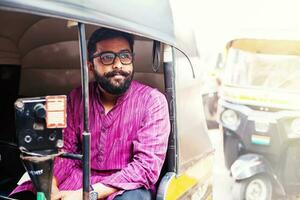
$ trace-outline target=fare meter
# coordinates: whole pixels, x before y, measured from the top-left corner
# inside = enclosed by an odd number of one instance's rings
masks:
[[[16,129],[19,147],[25,150],[30,152],[51,151],[55,152],[59,148],[63,147],[62,132],[62,128],[66,128],[66,96],[60,95],[62,96],[50,96],[34,98],[26,98],[18,99],[15,103]]]

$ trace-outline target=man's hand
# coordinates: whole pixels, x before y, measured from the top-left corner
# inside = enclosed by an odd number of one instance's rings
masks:
[[[51,200],[53,199],[55,195],[58,195],[59,191],[58,187],[57,186],[57,182],[55,177],[54,176],[52,180],[52,184],[51,188],[52,186],[51,191]]]
[[[52,185],[51,196],[51,200],[52,200],[54,196],[58,195],[59,191],[60,192],[57,186],[56,185]]]
[[[61,191],[56,194],[52,196],[51,195],[51,200],[82,200],[83,195],[82,194],[82,189],[78,189],[80,190],[66,191]]]
[[[101,183],[97,183],[93,185],[94,190],[98,193],[98,199],[100,199],[105,198],[113,193],[117,192],[118,190],[118,189],[105,185]]]

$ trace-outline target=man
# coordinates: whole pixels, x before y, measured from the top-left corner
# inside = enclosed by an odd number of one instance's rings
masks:
[[[96,81],[89,84],[90,105],[89,110],[91,141],[91,188],[98,193],[98,199],[119,200],[137,200],[150,199],[161,170],[165,157],[170,129],[167,103],[165,97],[157,90],[132,80],[134,72],[133,62],[134,58],[133,49],[133,37],[129,34],[105,28],[95,30],[90,39],[88,45],[89,60],[88,64],[89,68],[93,73]],[[81,162],[68,159],[57,158],[54,167],[54,179],[51,199],[76,200],[82,199],[82,169]],[[64,132],[64,152],[81,153],[81,135],[83,131],[83,116],[81,88],[77,88],[71,92],[68,98],[68,125]]]

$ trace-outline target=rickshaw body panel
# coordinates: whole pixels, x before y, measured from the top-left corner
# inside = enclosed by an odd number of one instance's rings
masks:
[[[208,155],[204,157],[200,160],[190,165],[190,167],[180,175],[173,177],[169,184],[168,189],[166,193],[166,200],[181,199],[203,199],[208,200],[212,199],[212,184],[211,186],[213,172],[212,172],[214,160],[212,155]]]

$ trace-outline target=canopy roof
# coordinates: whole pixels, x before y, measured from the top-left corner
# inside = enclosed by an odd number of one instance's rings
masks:
[[[172,13],[169,1],[165,0],[137,1],[117,0],[119,1],[95,0],[53,0],[49,1],[45,0],[2,0],[0,3],[0,8],[25,12],[45,16],[50,16],[82,22],[86,23],[110,27],[160,41],[172,45],[176,46],[176,41],[174,31],[174,27]]]
[[[40,16],[53,17],[82,22],[88,24],[112,28],[127,32],[150,39],[156,40],[175,47],[186,53],[190,57],[199,56],[197,50],[195,34],[192,27],[193,23],[187,23],[187,16],[183,12],[187,11],[177,6],[169,0],[134,1],[120,0],[116,1],[98,0],[25,0],[0,0],[0,9],[6,10],[23,12],[33,14]],[[0,37],[7,30],[0,29]],[[25,28],[24,25],[20,25],[20,28]],[[192,3],[187,6],[193,7]],[[32,18],[33,21],[40,20]]]

